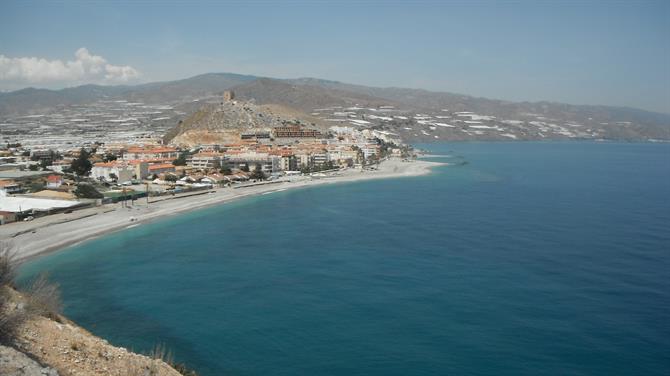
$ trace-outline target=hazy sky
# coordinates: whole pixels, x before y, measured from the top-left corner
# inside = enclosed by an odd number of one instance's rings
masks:
[[[411,87],[511,100],[547,100],[581,104],[623,105],[670,113],[670,1],[515,1],[511,2],[459,1],[256,2],[186,2],[170,1],[142,2],[132,1],[111,3],[86,1],[50,3],[0,0],[0,90],[12,90],[28,86],[57,88],[85,83],[132,83],[183,78],[207,72],[233,72],[285,78],[310,76],[366,85]]]

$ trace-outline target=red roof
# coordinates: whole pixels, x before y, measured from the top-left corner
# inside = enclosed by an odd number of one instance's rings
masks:
[[[171,164],[158,164],[156,165],[151,165],[149,166],[149,170],[156,170],[161,169],[174,168],[175,166]]]
[[[134,148],[130,148],[126,151],[129,153],[169,153],[176,152],[178,151],[174,148],[162,147],[146,148],[136,147],[132,147]]]

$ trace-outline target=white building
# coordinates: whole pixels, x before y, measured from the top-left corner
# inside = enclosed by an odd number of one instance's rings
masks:
[[[186,162],[188,166],[198,169],[212,169],[219,168],[222,164],[223,156],[218,153],[203,152],[191,155],[188,157]]]
[[[97,180],[102,180],[110,182],[114,180],[111,176],[116,176],[117,182],[120,183],[128,182],[134,178],[135,174],[135,167],[129,164],[124,162],[114,161],[110,162],[97,163],[92,167],[91,176]]]

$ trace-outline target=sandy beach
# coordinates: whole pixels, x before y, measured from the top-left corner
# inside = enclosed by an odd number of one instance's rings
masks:
[[[123,207],[121,203],[104,205],[99,207],[83,209],[69,214],[58,214],[39,218],[29,222],[21,222],[0,226],[0,241],[7,242],[15,252],[15,256],[18,261],[24,261],[49,252],[53,252],[71,245],[116,231],[191,210],[223,204],[246,197],[291,189],[316,186],[326,184],[345,183],[365,180],[416,176],[428,174],[431,168],[444,164],[435,162],[421,161],[404,162],[398,159],[391,159],[382,162],[376,170],[349,169],[324,177],[314,178],[307,176],[285,177],[269,184],[220,188],[194,193],[165,197],[151,197],[148,204],[145,198],[138,200],[130,207]]]

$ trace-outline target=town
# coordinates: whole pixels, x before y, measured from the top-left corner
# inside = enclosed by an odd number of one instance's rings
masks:
[[[166,129],[133,131],[133,125],[139,125],[137,118],[111,123],[125,128],[121,131],[116,126],[107,131],[99,125],[82,132],[81,137],[68,140],[50,135],[38,141],[13,142],[0,145],[0,224],[32,220],[41,216],[71,213],[75,210],[110,204],[132,205],[136,200],[164,196],[178,196],[182,194],[218,188],[234,189],[261,184],[270,184],[292,178],[317,179],[326,177],[345,169],[374,169],[379,162],[390,157],[406,160],[414,156],[413,150],[402,142],[391,132],[337,125],[324,130],[314,129],[296,122],[270,128],[243,129],[236,133],[234,142],[219,144],[200,144],[189,147],[164,143],[160,136]],[[100,110],[95,103],[93,110],[83,109],[75,116]],[[232,101],[232,95],[228,92],[225,101]],[[84,124],[86,119],[80,119],[76,124]],[[114,101],[115,106],[128,104]],[[162,111],[169,110],[169,106],[162,106]]]

